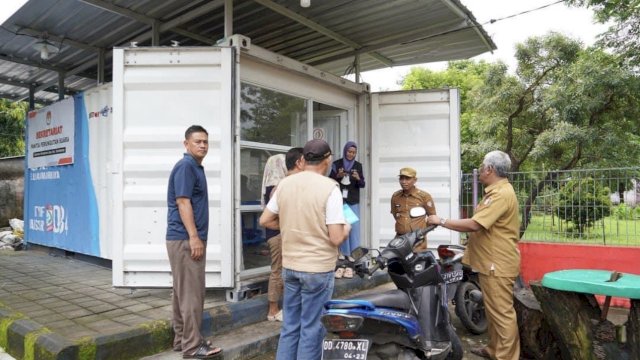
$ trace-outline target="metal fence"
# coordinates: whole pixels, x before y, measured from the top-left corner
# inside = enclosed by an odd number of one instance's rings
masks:
[[[559,171],[514,172],[508,176],[517,194],[520,206],[521,240],[526,241],[556,242],[580,244],[591,244],[621,246],[640,246],[640,167],[626,168]],[[471,174],[462,174],[461,217],[471,217],[475,207],[482,197],[483,188],[477,177],[477,171]]]

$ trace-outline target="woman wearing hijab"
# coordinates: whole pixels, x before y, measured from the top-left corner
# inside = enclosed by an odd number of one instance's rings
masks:
[[[333,162],[330,177],[336,180],[340,185],[344,203],[348,205],[355,214],[359,217],[359,209],[360,189],[365,187],[365,178],[363,172],[362,164],[355,160],[357,153],[357,147],[356,143],[352,141],[348,141],[343,148],[343,157]],[[348,257],[353,250],[360,245],[360,231],[359,224],[355,224],[352,228],[348,238],[340,246],[340,253]],[[336,278],[344,277],[349,278],[353,278],[353,269],[349,267],[346,268],[340,267],[336,270]]]
[[[282,321],[283,317],[282,312],[277,305],[283,293],[283,282],[281,272],[282,268],[281,249],[281,237],[279,231],[265,228],[265,234],[270,251],[271,257],[271,271],[268,283],[268,294],[269,308],[267,317],[269,321]],[[284,154],[278,154],[269,157],[265,166],[263,175],[261,205],[264,208],[268,202],[275,188],[281,179],[287,175],[287,169]]]

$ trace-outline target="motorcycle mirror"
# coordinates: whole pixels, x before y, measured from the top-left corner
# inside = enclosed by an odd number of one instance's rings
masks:
[[[411,208],[409,213],[411,218],[413,218],[422,217],[426,215],[426,209],[422,207],[413,207],[415,208]]]
[[[369,252],[368,249],[361,247],[356,247],[351,253],[351,257],[355,259],[356,262],[358,260],[365,256]]]

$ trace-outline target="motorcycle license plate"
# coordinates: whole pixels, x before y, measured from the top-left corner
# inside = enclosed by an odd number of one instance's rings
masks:
[[[442,276],[446,284],[448,284],[459,281],[463,279],[463,270],[461,269],[459,270],[455,270],[450,272],[446,272],[442,274]]]
[[[322,360],[341,360],[345,359],[358,360],[365,360],[367,356],[369,340],[365,339],[324,339],[323,343]]]

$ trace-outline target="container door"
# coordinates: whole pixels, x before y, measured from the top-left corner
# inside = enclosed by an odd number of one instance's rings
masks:
[[[114,179],[113,210],[110,232],[114,243],[113,282],[115,286],[132,287],[171,287],[172,281],[165,242],[166,228],[168,178],[173,167],[185,151],[183,144],[185,130],[194,123],[204,126],[209,134],[209,152],[203,162],[209,187],[210,223],[207,248],[206,287],[233,287],[232,206],[232,100],[232,80],[233,52],[231,48],[203,47],[199,48],[131,48],[114,50],[113,157],[110,172]]]
[[[371,236],[373,247],[386,245],[395,235],[395,221],[390,212],[390,200],[394,192],[400,189],[398,174],[401,167],[414,167],[417,171],[417,187],[431,194],[434,200],[437,214],[449,218],[458,218],[460,178],[459,111],[459,94],[457,89],[430,91],[406,91],[371,94],[371,107],[372,121],[371,134],[372,194],[371,213],[373,226]],[[431,250],[444,243],[459,243],[459,233],[439,228],[428,235],[428,246]]]

